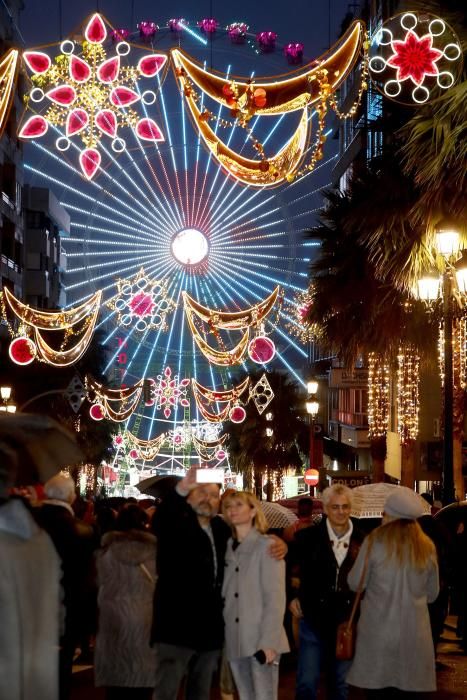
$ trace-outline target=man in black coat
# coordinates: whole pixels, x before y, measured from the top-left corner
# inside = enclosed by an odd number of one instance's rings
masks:
[[[215,483],[196,484],[197,470],[193,468],[163,500],[154,517],[153,529],[157,537],[157,582],[155,594],[152,638],[156,651],[156,672],[155,697],[159,700],[176,700],[183,677],[187,673],[186,700],[209,700],[212,678],[223,646],[224,630],[221,594],[226,546],[232,532],[223,519],[217,515],[220,501],[220,485]],[[283,558],[287,549],[286,544],[277,544],[271,551],[272,556]]]
[[[346,700],[348,689],[345,678],[350,662],[337,660],[335,654],[337,625],[349,618],[354,596],[347,584],[347,576],[356,558],[364,536],[350,519],[351,501],[351,490],[346,486],[335,484],[323,492],[323,503],[326,516],[319,525],[303,529],[297,533],[293,557],[299,568],[300,586],[298,598],[293,600],[290,605],[291,612],[300,619],[300,643],[297,676],[296,700],[316,700],[321,670],[325,668],[327,676],[328,697],[334,700]]]

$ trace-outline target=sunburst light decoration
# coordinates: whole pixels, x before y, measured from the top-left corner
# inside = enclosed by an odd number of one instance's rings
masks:
[[[24,51],[23,59],[31,74],[31,87],[24,100],[28,110],[33,112],[19,128],[19,138],[36,139],[45,136],[50,129],[55,139],[55,148],[63,154],[74,146],[78,151],[77,159],[84,177],[90,180],[97,174],[101,166],[103,152],[112,157],[126,149],[127,130],[131,131],[136,139],[143,144],[164,141],[164,135],[152,117],[143,116],[137,110],[155,104],[157,96],[157,84],[154,79],[168,61],[166,54],[146,52],[134,66],[128,62],[132,47],[126,40],[110,45],[111,54],[106,47],[111,40],[111,27],[101,14],[96,13],[88,20],[81,43],[68,39],[60,43],[60,53],[53,58],[44,50]],[[101,144],[103,138],[108,140],[110,151]]]
[[[117,313],[117,321],[123,328],[128,328],[134,325],[134,329],[140,333],[150,330],[160,330],[165,331],[167,327],[167,317],[175,307],[175,304],[168,294],[168,279],[151,279],[145,273],[143,267],[134,278],[126,279],[118,279],[117,284],[117,294],[106,304]]]
[[[371,40],[369,67],[371,78],[386,97],[402,103],[411,105],[427,103],[455,84],[459,77],[462,69],[462,51],[459,39],[447,22],[440,17],[423,12],[405,12],[392,17],[383,23],[375,32]]]
[[[102,293],[101,314],[96,324],[105,357],[106,385],[113,388],[136,386],[141,380],[162,375],[167,366],[181,379],[194,379],[209,390],[229,391],[240,383],[232,364],[213,365],[196,344],[184,314],[183,291],[196,303],[214,312],[239,313],[261,304],[278,286],[283,294],[259,325],[251,325],[240,371],[243,378],[257,365],[248,353],[248,345],[259,336],[258,348],[276,352],[268,367],[288,372],[303,387],[304,379],[298,368],[307,362],[307,351],[289,329],[299,324],[289,310],[296,294],[306,290],[311,251],[302,234],[321,205],[320,190],[329,186],[331,169],[337,156],[331,152],[332,142],[324,144],[323,158],[315,169],[272,191],[242,185],[238,180],[228,178],[204,147],[199,132],[190,127],[184,96],[180,95],[176,80],[160,72],[152,81],[157,97],[154,107],[139,104],[143,115],[154,117],[166,140],[125,149],[116,159],[105,136],[102,140],[102,170],[91,180],[84,179],[77,158],[64,159],[48,142],[49,136],[25,142],[25,171],[31,186],[51,188],[71,217],[71,235],[61,241],[68,258],[65,278],[66,308],[79,306],[98,290]],[[117,280],[134,280],[143,267],[146,279],[167,281],[166,294],[175,304],[166,317],[167,328],[136,329],[137,315],[126,327],[119,322],[118,311],[106,305],[116,299]],[[141,400],[127,418],[119,424],[142,440],[153,440],[163,433],[184,436],[185,427],[208,424],[195,400],[189,407],[174,405],[168,419],[156,405]],[[264,76],[283,71],[283,55],[257,55],[248,44],[235,45],[219,31],[213,48],[214,65],[225,78],[250,70]],[[296,127],[299,111],[272,119],[263,115],[255,115],[248,123],[258,141],[278,152]],[[201,463],[191,440],[181,448],[166,440],[153,464],[163,470]],[[225,347],[220,346],[208,322],[196,317],[196,328],[203,340],[220,352],[234,348],[243,332],[219,328]],[[211,57],[205,46],[183,29],[179,37],[183,49],[202,64]],[[173,45],[173,37],[161,29],[145,44],[146,52],[167,52]],[[241,154],[252,145],[244,129],[239,126],[229,128],[230,146]],[[225,414],[241,421],[247,392]],[[227,405],[202,399],[203,409],[215,416]],[[230,108],[219,103],[213,109],[220,119],[230,119]],[[318,128],[318,115],[310,109],[309,118],[314,133]],[[132,48],[140,32],[125,37]],[[118,415],[121,405],[118,401],[110,406]],[[220,123],[212,122],[214,132],[221,129]],[[223,421],[209,424],[217,429]],[[189,24],[199,33],[194,21]]]

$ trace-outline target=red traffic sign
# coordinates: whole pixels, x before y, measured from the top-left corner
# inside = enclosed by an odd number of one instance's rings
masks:
[[[304,478],[305,483],[310,486],[315,486],[318,484],[319,480],[319,471],[316,469],[309,469],[305,471]]]

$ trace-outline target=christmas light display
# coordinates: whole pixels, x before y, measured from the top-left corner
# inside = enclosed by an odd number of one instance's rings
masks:
[[[274,393],[268,381],[266,374],[263,374],[259,381],[255,385],[254,387],[250,388],[249,398],[253,400],[259,414],[261,415],[274,398]]]
[[[332,94],[346,77],[358,58],[363,47],[364,32],[362,23],[356,21],[345,36],[326,56],[313,62],[305,73],[299,76],[292,74],[281,80],[262,82],[250,79],[232,80],[207,70],[178,48],[172,51],[172,59],[176,75],[191,116],[206,146],[211,153],[228,172],[244,184],[256,186],[275,186],[315,167],[316,163],[322,156],[322,146],[325,140],[324,121],[328,99],[341,119],[351,115],[340,113]],[[253,135],[248,123],[254,115],[282,115],[302,108],[302,115],[295,132],[279,152],[274,155],[267,157],[262,143]],[[234,121],[220,120],[221,127],[232,127],[238,124],[244,128],[260,160],[243,156],[223,142],[208,122],[218,120],[212,111],[203,108],[204,93],[214,100],[230,108]],[[319,128],[307,166],[301,171],[297,170],[309,143],[309,117],[307,108],[318,102]],[[272,32],[263,32],[257,35],[263,50],[268,50],[274,44],[276,35]],[[361,88],[367,85],[362,74]]]
[[[144,105],[153,104],[157,94],[152,90],[139,91],[140,79],[154,78],[166,64],[167,56],[161,53],[149,53],[141,57],[136,66],[124,65],[132,47],[124,40],[115,45],[115,54],[108,57],[105,44],[109,34],[107,21],[97,12],[90,18],[84,32],[85,39],[80,45],[69,39],[60,44],[61,53],[52,60],[45,51],[36,50],[24,52],[23,57],[27,67],[32,72],[31,89],[25,99],[28,110],[35,112],[19,128],[19,138],[36,139],[42,137],[52,128],[56,135],[56,148],[61,152],[68,150],[74,142],[73,137],[78,137],[84,147],[79,153],[79,163],[85,179],[92,180],[101,166],[102,156],[101,140],[104,136],[111,139],[111,147],[116,154],[126,149],[126,143],[119,133],[121,128],[129,128],[140,142],[160,142],[164,140],[162,132],[154,120],[148,116],[141,117],[133,106],[137,103]]]
[[[185,292],[183,294],[185,313],[193,338],[201,351],[211,363],[218,365],[234,365],[242,362],[247,351],[254,362],[265,364],[274,357],[275,349],[274,342],[264,335],[264,326],[263,321],[272,310],[279,297],[280,288],[276,287],[273,291],[263,302],[241,312],[223,312],[210,309],[198,303]],[[218,330],[241,330],[246,329],[237,345],[226,351],[224,342]],[[196,326],[195,317],[207,324],[210,332],[215,336],[216,340],[221,346],[221,350],[213,349]],[[261,329],[255,338],[249,341],[249,328],[255,325]]]
[[[93,335],[100,307],[102,292],[97,292],[80,305],[65,310],[53,311],[44,311],[30,307],[19,300],[5,287],[1,301],[3,318],[7,321],[10,334],[14,339],[10,347],[10,356],[17,364],[20,345],[22,361],[18,364],[29,364],[25,361],[28,353],[32,361],[37,355],[38,359],[54,366],[63,367],[77,362],[86,351]],[[49,332],[53,331],[58,333],[61,340],[59,349],[52,347],[44,338],[41,332],[45,330]],[[8,323],[7,306],[17,319],[21,322],[18,332]],[[30,339],[28,344],[24,338],[18,343],[17,335],[21,336],[32,334],[35,340]],[[74,342],[73,347],[68,347],[73,338]]]
[[[292,303],[287,305],[285,310],[289,319],[286,323],[286,327],[290,334],[297,338],[305,345],[314,340],[316,340],[319,334],[319,330],[316,324],[310,324],[307,320],[307,316],[313,302],[313,287],[311,284],[307,289],[299,292],[295,295]]]
[[[14,90],[16,85],[18,61],[18,57],[19,53],[17,49],[9,49],[0,61],[0,137],[2,136],[9,114],[13,100]]]
[[[167,330],[167,315],[175,308],[175,304],[168,294],[168,280],[160,279],[150,279],[142,268],[134,278],[117,280],[118,293],[106,304],[112,309],[116,310],[118,323],[122,326],[127,328],[133,325],[136,331],[141,332],[156,329]]]
[[[130,444],[134,445],[134,449],[138,452],[135,458],[139,458],[148,461],[152,461],[158,455],[167,436],[164,432],[156,438],[149,440],[144,440],[138,437],[129,431],[126,431],[126,436]]]
[[[11,360],[16,364],[24,366],[33,362],[37,354],[37,348],[34,342],[28,336],[18,336],[10,343],[9,350],[9,355]]]
[[[408,444],[416,439],[418,435],[419,423],[419,391],[420,377],[419,373],[420,365],[420,359],[418,354],[414,348],[408,347],[400,348],[397,359],[398,360],[397,379],[397,428],[402,446]]]
[[[210,422],[224,422],[229,416],[232,421],[230,414],[235,408],[242,408],[237,405],[242,395],[248,388],[250,381],[248,376],[244,381],[232,389],[219,391],[210,389],[200,384],[196,379],[192,379],[192,388],[194,397],[198,408],[204,419]],[[216,403],[226,403],[226,406],[216,414],[207,410],[203,403],[203,400],[209,404]],[[241,414],[239,412],[233,413],[234,417]],[[239,419],[233,422],[241,422]]]
[[[462,66],[462,51],[459,39],[451,28],[443,19],[427,13],[405,12],[388,19],[375,33],[371,41],[369,68],[370,74],[376,85],[386,97],[407,104],[422,104],[432,100],[455,83],[459,76]]]
[[[186,378],[180,380],[179,375],[172,375],[172,368],[166,367],[163,373],[157,376],[157,381],[154,388],[154,393],[156,400],[156,407],[163,410],[165,418],[170,418],[173,408],[179,405],[184,408],[188,408],[190,404],[187,398],[187,389],[190,384],[190,379]]]
[[[389,427],[390,408],[389,397],[390,376],[389,365],[385,359],[376,353],[371,352],[368,357],[368,431],[370,439],[379,438],[385,436]]]
[[[90,416],[96,420],[101,420],[104,418],[117,422],[122,422],[128,419],[134,412],[141,398],[143,386],[143,379],[133,386],[116,389],[110,389],[87,374],[85,382],[88,400],[93,404],[90,409]]]
[[[226,452],[220,448],[225,444],[229,434],[222,435],[219,439],[212,441],[201,440],[197,436],[193,434],[192,438],[195,449],[198,455],[205,461],[211,461],[215,459],[221,461],[225,458]]]

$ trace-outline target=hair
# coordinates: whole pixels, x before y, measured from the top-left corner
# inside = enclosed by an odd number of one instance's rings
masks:
[[[264,513],[261,507],[261,504],[254,494],[244,491],[238,491],[228,494],[222,501],[222,514],[234,533],[234,528],[231,523],[227,514],[226,508],[229,503],[234,500],[239,500],[246,504],[251,508],[256,508],[256,513],[252,522],[253,525],[260,533],[265,534],[268,529],[268,524]]]
[[[381,542],[385,548],[388,559],[395,558],[396,562],[401,566],[407,563],[419,570],[425,568],[431,559],[436,560],[436,550],[432,541],[423,531],[419,524],[416,520],[399,518],[397,519],[390,519],[385,523],[374,530],[369,536],[373,542]],[[386,515],[386,519],[391,517]]]
[[[303,497],[298,500],[297,509],[298,515],[304,517],[310,516],[312,514],[313,506],[313,501],[311,497]]]
[[[75,498],[76,494],[76,490],[75,483],[70,476],[63,474],[57,474],[46,482],[44,486],[44,492],[47,498],[63,501],[71,504]]]
[[[115,526],[118,531],[139,530],[146,530],[146,527],[149,521],[148,517],[145,511],[141,509],[138,505],[131,503],[122,508],[116,519]]]
[[[337,496],[346,496],[351,506],[353,501],[352,491],[349,487],[343,484],[337,483],[325,488],[321,497],[322,498],[323,506],[327,507],[332,497]]]

